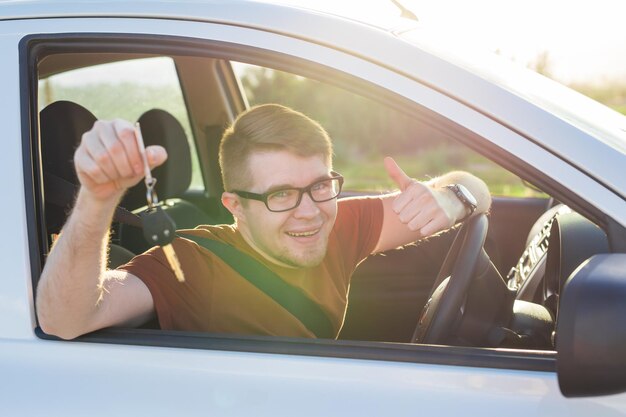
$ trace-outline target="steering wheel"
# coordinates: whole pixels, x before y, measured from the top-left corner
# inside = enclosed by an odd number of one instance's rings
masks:
[[[485,214],[480,214],[467,220],[460,229],[443,263],[427,302],[422,311],[412,338],[412,343],[439,344],[445,344],[457,327],[464,312],[464,302],[472,280],[485,257],[483,248],[488,230],[488,221]]]

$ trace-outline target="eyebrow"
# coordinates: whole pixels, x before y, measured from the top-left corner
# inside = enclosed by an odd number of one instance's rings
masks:
[[[280,184],[274,185],[272,186],[263,193],[262,194],[272,193],[273,192],[288,189],[300,189],[305,188],[319,181],[320,181],[333,178],[332,174],[328,173],[318,177],[315,179],[305,187],[297,187],[291,184]]]

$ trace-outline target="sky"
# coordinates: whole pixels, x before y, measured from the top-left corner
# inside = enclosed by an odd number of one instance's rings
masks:
[[[498,51],[502,55],[524,65],[535,61],[540,54],[547,53],[549,70],[552,77],[563,83],[579,82],[599,84],[614,81],[626,81],[626,31],[623,26],[626,19],[626,1],[622,0],[420,0],[399,0],[402,4],[416,14],[421,24],[447,32],[451,38],[471,39],[476,45],[492,51]],[[366,16],[370,14],[399,14],[397,7],[389,0],[275,0],[278,2],[325,10],[348,16]]]

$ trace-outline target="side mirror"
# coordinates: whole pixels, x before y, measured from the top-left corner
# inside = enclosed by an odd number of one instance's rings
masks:
[[[626,254],[604,254],[593,256],[576,269],[565,284],[561,297],[556,330],[557,372],[561,391],[565,397],[577,397],[614,394],[626,391]]]

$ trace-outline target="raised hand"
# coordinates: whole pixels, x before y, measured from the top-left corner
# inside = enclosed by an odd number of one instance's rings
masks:
[[[392,208],[401,223],[405,224],[410,231],[419,232],[423,236],[428,236],[451,227],[462,214],[464,209],[463,205],[445,188],[436,188],[427,183],[422,183],[409,177],[398,165],[392,157],[386,157],[383,162],[390,177],[400,189],[400,193],[394,199]]]
[[[134,127],[130,122],[119,120],[112,121],[97,121],[91,130],[83,135],[81,142],[74,155],[74,162],[78,178],[83,188],[98,200],[119,200],[126,189],[138,183],[144,177],[144,165],[135,136]],[[151,168],[161,165],[167,158],[167,154],[163,146],[146,146],[146,154],[148,162]]]

